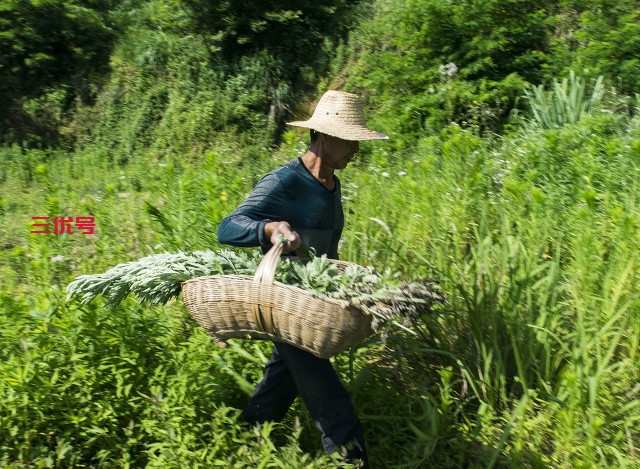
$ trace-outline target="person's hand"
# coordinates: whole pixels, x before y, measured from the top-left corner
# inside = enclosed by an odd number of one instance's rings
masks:
[[[270,239],[271,243],[274,245],[281,242],[286,241],[284,248],[284,253],[295,251],[301,244],[301,239],[297,232],[291,230],[289,223],[285,222],[270,222],[265,225],[264,230],[266,237]]]

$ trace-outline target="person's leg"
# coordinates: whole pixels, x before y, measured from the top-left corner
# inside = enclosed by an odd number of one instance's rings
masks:
[[[265,366],[265,374],[262,380],[256,388],[248,403],[241,419],[251,424],[261,423],[267,421],[281,421],[294,400],[298,393],[295,383],[289,372],[287,365],[278,352],[278,349],[274,346],[271,358]]]
[[[278,356],[285,361],[293,381],[314,421],[323,434],[322,438],[323,446],[326,452],[331,453],[336,450],[338,446],[347,448],[347,456],[351,461],[361,460],[367,469],[368,463],[363,432],[360,422],[355,413],[350,396],[340,381],[329,360],[319,358],[310,353],[286,344],[279,343],[273,348],[278,350]]]

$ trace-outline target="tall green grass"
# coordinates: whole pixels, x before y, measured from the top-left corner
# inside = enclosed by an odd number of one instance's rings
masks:
[[[373,468],[470,467],[635,467],[640,436],[638,375],[640,332],[639,247],[640,121],[625,114],[597,113],[555,129],[539,130],[488,140],[454,125],[402,152],[391,152],[383,144],[363,144],[361,157],[341,174],[347,223],[341,248],[341,258],[397,271],[409,278],[438,277],[451,303],[437,313],[421,318],[411,332],[393,331],[385,343],[376,338],[333,360],[363,421]],[[262,157],[230,145],[192,160],[150,153],[125,163],[94,147],[73,154],[3,149],[0,258],[0,344],[0,459],[5,467],[148,467],[200,466],[331,467],[340,463],[322,455],[317,431],[298,401],[284,423],[252,431],[237,425],[236,416],[261,375],[269,344],[241,341],[223,351],[217,349],[177,302],[151,309],[128,301],[113,313],[96,304],[85,307],[64,303],[64,286],[77,274],[103,271],[116,264],[162,250],[216,248],[215,229],[219,220],[236,206],[266,171],[304,152],[306,136],[288,132],[279,150]],[[97,225],[95,237],[29,235],[31,215],[95,215]]]
[[[515,137],[479,143],[478,138],[455,127],[436,139],[425,140],[418,163],[408,158],[383,162],[380,166],[388,176],[372,185],[371,176],[358,174],[346,183],[360,188],[356,219],[349,255],[361,262],[380,262],[402,268],[411,276],[440,276],[452,302],[447,313],[426,319],[418,339],[438,370],[448,365],[457,370],[458,393],[477,405],[476,427],[484,439],[483,431],[503,429],[488,440],[496,447],[489,465],[551,467],[633,467],[637,451],[637,392],[630,392],[638,372],[634,347],[638,340],[638,210],[638,121],[602,114],[561,130],[539,131],[525,138]],[[391,233],[371,222],[372,217],[385,222]],[[390,203],[383,205],[377,202],[381,189]],[[532,429],[527,420],[540,423]]]

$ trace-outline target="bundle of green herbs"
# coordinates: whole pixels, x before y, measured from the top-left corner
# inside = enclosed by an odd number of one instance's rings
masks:
[[[308,260],[283,257],[275,272],[275,280],[304,290],[317,297],[335,299],[346,305],[354,305],[372,316],[372,325],[375,331],[382,325],[394,324],[406,328],[422,314],[431,312],[434,305],[447,303],[446,296],[439,291],[437,281],[430,279],[408,282],[404,282],[390,272],[380,273],[352,264],[341,270],[325,256],[313,256]],[[131,262],[121,264],[101,274],[79,276],[67,286],[67,299],[78,298],[84,305],[100,295],[106,297],[106,306],[116,308],[127,295],[133,294],[142,302],[153,304],[165,304],[168,300],[179,296],[182,282],[196,277],[214,275],[242,275],[253,276],[261,260],[259,253],[227,250],[203,251],[156,254]]]

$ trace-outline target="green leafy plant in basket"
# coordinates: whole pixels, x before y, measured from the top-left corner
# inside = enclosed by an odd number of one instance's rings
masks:
[[[377,331],[381,325],[394,325],[405,328],[420,315],[431,311],[436,304],[445,304],[447,300],[445,295],[439,291],[437,281],[432,279],[404,282],[389,272],[382,273],[353,264],[348,264],[342,269],[325,256],[312,256],[308,259],[282,257],[275,271],[275,280],[284,284],[300,288],[319,298],[331,298],[355,306],[372,315],[372,327]],[[239,252],[229,250],[203,251],[155,254],[136,261],[120,264],[104,273],[79,276],[67,286],[67,300],[78,298],[83,303],[88,303],[98,296],[104,296],[108,307],[114,308],[126,297],[131,294],[150,304],[163,304],[180,295],[182,282],[198,277],[214,275],[253,275],[262,259],[259,253]]]

